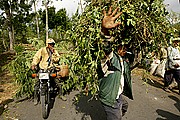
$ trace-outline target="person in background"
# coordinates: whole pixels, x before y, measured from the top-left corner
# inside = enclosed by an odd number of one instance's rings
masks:
[[[157,68],[160,63],[159,57],[157,51],[154,51],[151,53],[152,61],[150,68],[150,74],[153,75],[155,74]]]
[[[160,77],[164,78],[165,70],[165,68],[167,60],[167,46],[165,45],[161,45],[160,43],[159,47],[159,51],[158,54],[160,61],[160,62],[155,71],[155,75],[159,76]]]
[[[180,52],[178,46],[179,48],[179,40],[177,39],[173,39],[172,42],[172,46],[170,46],[167,48],[168,54],[168,59],[167,61],[165,74],[164,79],[164,90],[168,92],[169,92],[169,85],[172,83],[173,79],[173,77],[176,81],[178,85],[179,93],[180,95]]]
[[[169,61],[170,53],[172,52],[172,48],[173,48],[170,42],[169,43],[167,49],[167,61],[165,67],[164,81],[164,88],[163,89],[168,92],[170,92],[169,88],[169,84],[170,85],[173,78],[173,72],[171,71],[174,71],[170,69],[169,65]]]
[[[33,70],[37,69],[37,67],[40,69],[47,69],[48,67],[52,67],[53,65],[58,64],[60,59],[60,55],[58,53],[54,48],[55,44],[55,42],[52,38],[48,38],[50,39],[47,39],[46,43],[46,47],[43,47],[38,50],[34,56],[33,59],[31,66],[32,71]],[[34,104],[37,105],[39,100],[38,99],[39,82],[38,80],[35,84],[34,89]],[[62,100],[66,100],[62,94],[62,87],[61,83],[59,79],[55,79],[55,81],[57,84],[60,90],[59,89],[60,98],[64,99]]]
[[[115,23],[115,20],[122,14],[120,13],[116,14],[119,8],[116,8],[112,13],[112,7],[110,7],[107,15],[105,11],[104,12],[104,17],[102,21],[102,30],[101,30],[104,40],[102,44],[105,58],[101,60],[101,64],[100,66],[101,70],[99,80],[99,98],[105,111],[107,120],[121,120],[123,115],[127,112],[127,109],[128,105],[123,96],[124,95],[130,98],[131,99],[133,99],[132,93],[131,78],[130,74],[131,74],[128,64],[123,59],[127,51],[127,46],[122,44],[118,45],[117,51],[112,50],[112,48],[111,43],[113,39],[110,35],[110,30],[119,26],[120,22]]]

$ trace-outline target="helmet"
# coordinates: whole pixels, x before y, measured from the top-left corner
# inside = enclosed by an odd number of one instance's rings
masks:
[[[47,47],[49,43],[54,43],[55,45],[55,41],[51,38],[50,38],[46,40],[46,45]]]

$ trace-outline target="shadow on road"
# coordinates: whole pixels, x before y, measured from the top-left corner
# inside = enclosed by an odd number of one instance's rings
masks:
[[[174,105],[179,111],[180,113],[180,102],[179,98],[178,98],[174,96],[167,96],[176,102]]]
[[[180,116],[177,115],[170,112],[158,109],[155,111],[159,114],[158,115],[162,116],[156,119],[157,120],[180,120]],[[163,118],[162,119],[162,117],[163,117]]]
[[[162,90],[163,86],[161,83],[157,82],[157,80],[151,79],[150,79],[145,79],[147,80],[142,80],[148,84],[157,88],[161,88]]]
[[[55,101],[56,96],[52,96],[50,102],[49,108],[52,109],[53,109]]]
[[[164,88],[164,82],[163,84],[164,81],[160,79],[155,80],[157,79],[154,78],[154,79],[145,78],[147,79],[143,79],[144,82],[154,87],[162,89]],[[170,91],[178,95],[179,95],[178,88],[175,87],[175,86],[171,89],[169,89]],[[170,86],[172,85],[173,87],[173,83],[171,83]]]
[[[83,118],[82,116],[81,120],[104,120],[106,119],[104,110],[103,109],[99,100],[96,100],[94,97],[91,101],[91,97],[93,96],[88,95],[90,96],[86,96],[81,93],[81,94],[76,95],[76,96],[80,96],[78,101],[76,101],[73,103],[76,107],[76,110],[81,113],[83,113]]]

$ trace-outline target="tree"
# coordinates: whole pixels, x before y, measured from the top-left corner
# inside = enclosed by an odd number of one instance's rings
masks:
[[[58,11],[57,12],[55,15],[54,21],[55,25],[54,29],[55,28],[56,30],[58,26],[62,26],[60,27],[65,30],[67,29],[67,24],[68,18],[66,14],[66,9],[62,8],[64,9],[61,9]]]
[[[176,23],[172,25],[175,29],[175,33],[174,37],[180,37],[180,22],[178,23]]]
[[[25,27],[24,22],[26,22],[26,19],[29,13],[30,5],[28,5],[28,3],[24,0],[2,0],[0,1],[1,3],[0,8],[3,12],[2,14],[6,15],[5,16],[5,26],[3,27],[7,28],[7,30],[9,34],[9,39],[10,43],[9,41],[10,46],[9,49],[12,50],[13,50],[13,48],[15,36],[14,35],[16,31],[16,34],[19,28],[21,32],[24,28]],[[17,25],[19,27],[14,27]],[[23,23],[20,22],[24,21],[23,22]],[[21,28],[23,28],[22,30]],[[20,20],[22,21],[19,21]],[[19,26],[20,25],[22,26]]]
[[[6,40],[5,40],[7,35],[6,34],[6,30],[4,30],[5,26],[5,18],[2,14],[0,17],[0,39],[1,37],[0,42],[0,47],[1,45],[0,49],[1,47],[0,52],[0,53],[8,50],[7,47],[7,45]]]
[[[37,3],[40,1],[38,0],[39,1],[35,0],[30,1],[32,2],[34,6],[35,16],[36,21],[37,35],[38,39],[40,37],[39,34],[39,24],[38,17],[38,13],[36,9]]]
[[[47,0],[44,0],[44,3],[46,15],[46,41],[48,38],[48,6],[49,0],[45,1]]]
[[[71,23],[69,22],[71,22],[69,18],[66,14],[66,9],[62,8],[64,9],[61,9],[58,11],[57,12],[55,15],[55,19],[54,20],[55,24],[55,28],[57,35],[56,34],[58,40],[58,32],[61,37],[62,40],[63,37],[61,36],[66,36],[64,34],[67,30],[71,28]]]
[[[10,45],[10,50],[13,50],[13,40],[14,42],[13,35],[13,28],[12,19],[12,15],[11,10],[12,12],[11,6],[13,3],[9,0],[4,0],[6,1],[2,0],[0,1],[1,3],[1,7],[0,5],[1,10],[4,10],[5,12],[6,17],[6,21],[7,29],[9,33]]]
[[[48,17],[49,15],[48,19],[48,23],[49,29],[55,31],[56,35],[57,40],[58,39],[58,32],[61,32],[65,31],[70,28],[70,20],[66,14],[66,10],[64,8],[59,10],[56,12],[55,7],[49,7],[48,10]],[[40,16],[42,16],[41,18],[44,24],[46,23],[46,15],[44,10],[41,14],[43,14]],[[60,34],[62,33],[59,33]]]
[[[179,28],[180,20],[180,13],[178,13],[171,11],[168,15],[168,17],[167,17],[169,20],[171,25],[174,29],[174,32],[172,33],[173,37],[179,37],[180,35],[180,26]]]

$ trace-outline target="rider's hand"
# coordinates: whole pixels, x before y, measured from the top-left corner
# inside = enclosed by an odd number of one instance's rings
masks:
[[[35,64],[34,66],[33,64],[31,67],[32,70],[35,70],[36,68]]]
[[[176,63],[174,66],[176,68],[180,67],[178,66],[180,65]]]
[[[120,13],[116,14],[119,9],[120,8],[116,8],[112,13],[112,7],[110,7],[108,12],[107,14],[105,10],[103,10],[104,17],[102,21],[102,31],[104,34],[105,35],[109,35],[109,31],[107,30],[112,29],[118,27],[120,24],[120,22],[115,23],[115,21],[122,13],[123,12],[118,12]]]

